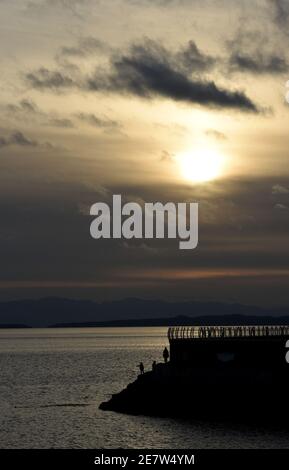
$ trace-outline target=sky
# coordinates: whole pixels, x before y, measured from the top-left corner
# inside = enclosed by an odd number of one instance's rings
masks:
[[[46,297],[50,296],[104,300],[134,297],[174,300],[213,300],[275,306],[289,305],[289,164],[289,105],[285,99],[289,77],[289,0],[50,0],[0,0],[0,261],[0,300]],[[194,250],[179,250],[175,240],[95,240],[90,237],[90,207],[97,202],[110,202],[113,194],[121,194],[124,201],[147,202],[199,202],[199,246]]]

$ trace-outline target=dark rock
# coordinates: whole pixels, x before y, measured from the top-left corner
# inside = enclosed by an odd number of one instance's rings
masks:
[[[144,415],[201,419],[261,422],[265,424],[275,423],[279,424],[282,422],[287,424],[289,415],[287,405],[288,373],[284,376],[271,370],[251,368],[239,369],[235,372],[226,368],[200,368],[190,369],[175,367],[169,363],[167,364],[158,364],[156,370],[138,376],[136,380],[119,393],[113,395],[109,401],[100,404],[100,409],[136,415]]]

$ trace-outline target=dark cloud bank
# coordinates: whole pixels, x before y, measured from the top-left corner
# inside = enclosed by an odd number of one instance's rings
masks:
[[[132,45],[128,53],[118,54],[114,53],[110,57],[110,68],[105,72],[97,69],[90,77],[75,78],[64,70],[50,70],[43,67],[26,75],[26,79],[33,88],[41,90],[59,91],[73,89],[80,89],[92,92],[106,92],[133,95],[148,99],[162,97],[190,104],[196,104],[213,107],[228,108],[245,111],[259,112],[257,105],[242,91],[229,90],[218,86],[214,81],[201,77],[202,73],[211,69],[215,63],[215,59],[201,52],[193,41],[176,53],[172,53],[154,41],[146,40],[142,44]]]

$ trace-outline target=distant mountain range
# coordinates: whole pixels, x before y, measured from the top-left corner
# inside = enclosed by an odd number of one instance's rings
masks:
[[[44,298],[37,300],[24,300],[5,302],[0,302],[0,328],[20,326],[40,327],[55,326],[153,326],[208,324],[257,324],[268,323],[289,324],[289,308],[267,309],[255,306],[248,306],[236,303],[206,302],[191,301],[179,302],[168,302],[160,300],[147,300],[132,298],[116,301],[109,301],[100,303],[88,300],[75,300],[60,298]]]

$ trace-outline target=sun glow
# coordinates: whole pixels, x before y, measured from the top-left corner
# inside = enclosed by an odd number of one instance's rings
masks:
[[[199,183],[210,181],[219,177],[220,177],[223,171],[224,161],[224,157],[216,150],[205,148],[197,148],[197,149],[179,154],[178,158],[178,162],[180,166],[180,170],[183,177],[188,180],[192,182]]]

